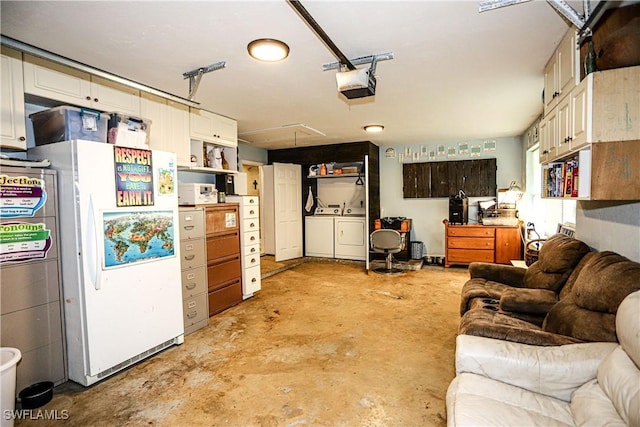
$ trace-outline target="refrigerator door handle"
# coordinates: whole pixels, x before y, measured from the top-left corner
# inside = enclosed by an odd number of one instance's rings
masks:
[[[90,272],[90,277],[96,290],[101,290],[101,275],[99,249],[98,251],[97,242],[99,241],[97,233],[98,231],[96,215],[92,195],[89,195],[89,220],[86,247],[87,245],[87,261]]]

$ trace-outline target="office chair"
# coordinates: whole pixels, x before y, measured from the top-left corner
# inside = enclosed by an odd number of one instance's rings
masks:
[[[403,274],[402,270],[393,267],[393,254],[402,251],[402,239],[401,235],[398,231],[391,229],[380,229],[372,232],[370,236],[371,249],[377,253],[382,253],[386,254],[385,264],[385,268],[377,268],[373,271],[377,273],[391,275],[398,274]]]

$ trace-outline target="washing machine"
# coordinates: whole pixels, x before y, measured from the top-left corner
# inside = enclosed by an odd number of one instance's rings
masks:
[[[314,211],[314,215],[305,217],[305,256],[334,258],[334,219],[340,217],[341,213],[341,208],[333,207],[325,208],[319,207]]]

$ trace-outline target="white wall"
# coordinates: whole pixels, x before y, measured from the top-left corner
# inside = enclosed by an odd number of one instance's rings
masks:
[[[596,250],[610,250],[618,253],[636,262],[640,262],[640,202],[611,202],[579,201],[576,214],[576,238],[583,241]]]
[[[413,158],[405,160],[399,157],[408,146],[411,151],[421,153],[424,146],[427,152],[435,150],[438,145],[442,144],[446,147],[458,147],[459,141],[451,142],[430,142],[422,144],[386,146],[380,146],[380,183],[381,217],[393,217],[400,216],[411,218],[413,222],[413,228],[411,234],[411,241],[421,241],[426,245],[427,256],[444,256],[444,226],[441,221],[448,217],[448,198],[412,199],[404,199],[402,192],[402,165],[401,160],[407,163],[413,162]],[[482,152],[479,158],[497,158],[497,188],[507,188],[513,179],[520,183],[523,168],[522,161],[522,141],[520,137],[508,137],[506,138],[491,138],[490,141],[496,140],[496,150],[492,152]],[[470,224],[477,219],[477,200],[485,200],[489,198],[471,198],[469,202],[469,210]],[[467,154],[449,158],[445,155],[437,158],[433,161],[458,160],[467,160],[474,159]],[[384,155],[389,147],[395,148],[396,158],[388,158]],[[482,145],[485,139],[465,141],[471,146],[477,144]],[[428,157],[420,157],[416,162],[428,162]]]

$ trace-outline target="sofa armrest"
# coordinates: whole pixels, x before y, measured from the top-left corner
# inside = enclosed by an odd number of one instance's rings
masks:
[[[469,266],[470,279],[480,278],[516,287],[523,287],[524,276],[527,270],[524,268],[506,265],[478,262],[472,262]]]
[[[597,377],[597,369],[602,360],[617,347],[617,343],[586,343],[547,347],[516,343],[475,336],[459,335],[456,341],[456,373],[470,372],[535,392],[563,400],[569,402],[573,391],[583,384]]]
[[[545,316],[558,301],[558,296],[553,290],[522,288],[505,289],[501,294],[500,301],[500,309],[507,312],[512,312],[532,314]]]

